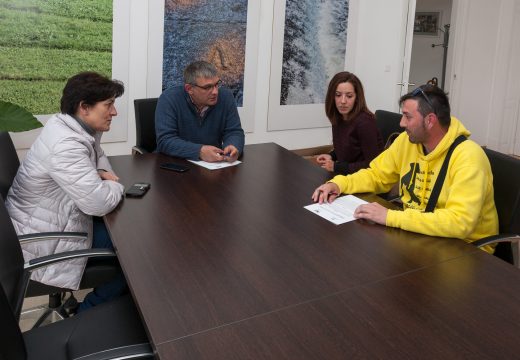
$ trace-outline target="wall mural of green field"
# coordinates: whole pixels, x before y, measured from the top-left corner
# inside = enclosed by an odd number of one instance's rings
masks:
[[[50,114],[58,112],[62,88],[69,77],[81,71],[95,71],[111,77],[112,61],[112,0],[0,0],[0,99],[21,105],[34,114]]]

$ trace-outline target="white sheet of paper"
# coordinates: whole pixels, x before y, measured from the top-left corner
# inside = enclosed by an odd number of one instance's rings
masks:
[[[355,220],[353,216],[355,210],[359,205],[368,203],[367,202],[353,195],[347,195],[338,198],[331,203],[323,203],[321,205],[317,203],[306,206],[304,208],[337,225]]]
[[[223,161],[224,162],[211,162],[201,161],[187,160],[197,165],[208,169],[211,170],[219,169],[232,166],[236,166],[242,162],[237,160],[233,162],[232,163]]]

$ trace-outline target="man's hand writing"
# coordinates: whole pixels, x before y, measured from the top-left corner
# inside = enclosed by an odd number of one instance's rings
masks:
[[[222,161],[224,160],[223,151],[222,149],[209,145],[203,145],[201,148],[199,156],[201,160],[208,162],[217,162]]]
[[[233,162],[237,160],[239,155],[239,152],[234,145],[229,145],[225,147],[223,151],[223,160],[230,162]]]

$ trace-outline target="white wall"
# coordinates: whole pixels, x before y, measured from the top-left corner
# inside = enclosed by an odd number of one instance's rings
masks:
[[[496,52],[494,57],[493,82],[491,86],[492,92],[491,103],[488,114],[489,130],[487,145],[492,148],[507,153],[520,154],[520,38],[520,0],[508,0],[501,3],[499,19],[500,24],[497,36]]]
[[[513,153],[514,149],[519,153],[519,131],[518,127],[519,117],[520,93],[518,64],[520,59],[520,0],[496,0],[492,2],[485,0],[458,0],[453,3],[456,19],[453,45],[456,50],[454,54],[450,96],[453,114],[459,117],[472,133],[472,139],[481,144],[506,153]]]
[[[439,30],[437,36],[419,35],[414,35],[413,40],[409,82],[417,84],[417,86],[424,84],[433,77],[437,77],[440,85],[442,76],[443,52],[443,46],[431,47],[432,44],[443,44],[444,33]],[[452,0],[417,0],[416,7],[416,12],[441,12],[441,17],[439,27],[444,30],[444,24],[450,24],[451,18],[451,14]]]
[[[520,70],[520,46],[520,3],[516,2],[512,12],[514,20],[511,29],[511,33],[514,37],[511,48],[510,64],[507,78],[508,80],[505,110],[505,117],[509,126],[505,126],[502,132],[508,134],[511,140],[510,141],[513,145],[512,153],[520,156]],[[506,144],[504,144],[503,148],[506,148]],[[503,138],[507,136],[502,136],[499,138]],[[508,128],[512,129],[508,132]],[[497,146],[499,149],[501,146]]]

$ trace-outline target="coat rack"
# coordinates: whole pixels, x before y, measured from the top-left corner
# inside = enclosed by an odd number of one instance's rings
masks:
[[[443,48],[443,63],[442,68],[441,85],[440,87],[444,90],[446,71],[447,55],[449,39],[450,28],[450,24],[446,24],[445,26],[444,24],[444,30],[440,29],[439,30],[443,32],[444,35],[442,44],[431,44],[432,48],[433,48],[437,46],[442,46]]]

